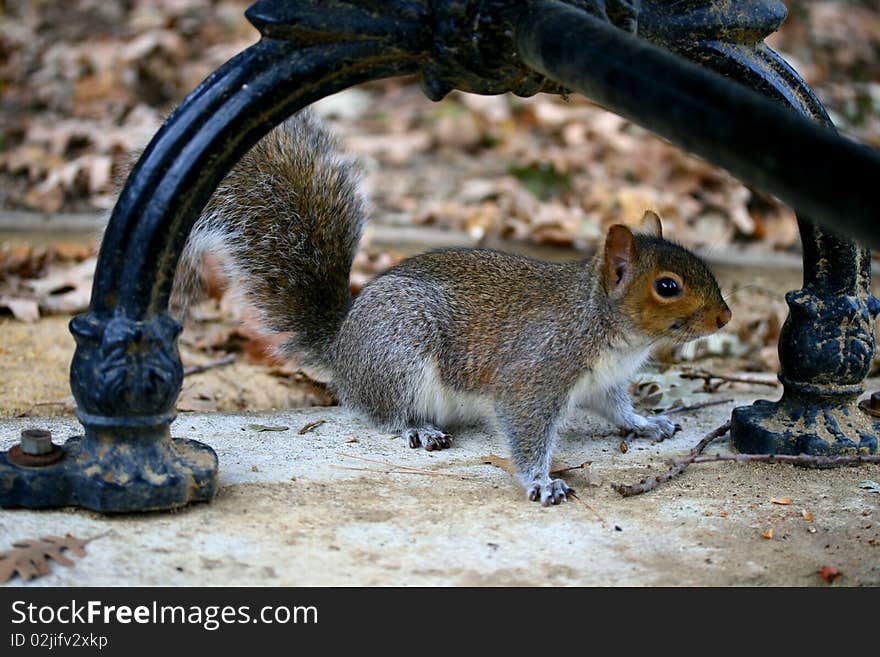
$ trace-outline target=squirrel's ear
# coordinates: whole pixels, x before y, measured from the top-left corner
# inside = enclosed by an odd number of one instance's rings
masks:
[[[610,226],[605,240],[603,276],[606,292],[610,293],[618,289],[627,279],[632,267],[634,254],[634,244],[633,235],[629,228],[620,224]]]
[[[644,233],[658,237],[662,237],[662,225],[661,220],[658,214],[649,210],[644,213],[641,222],[640,231]]]

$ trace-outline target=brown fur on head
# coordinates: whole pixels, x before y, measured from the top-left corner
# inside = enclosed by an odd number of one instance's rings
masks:
[[[604,290],[642,332],[653,339],[662,338],[682,342],[710,334],[722,327],[730,320],[731,312],[721,295],[716,279],[703,261],[681,246],[663,239],[661,219],[653,212],[646,212],[642,221],[641,232],[633,233],[628,227],[618,224],[610,227],[606,237],[602,267],[602,282]]]

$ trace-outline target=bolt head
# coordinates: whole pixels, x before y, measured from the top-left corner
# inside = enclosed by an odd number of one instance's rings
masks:
[[[38,429],[27,429],[21,431],[21,439],[20,441],[22,453],[29,455],[36,456],[51,453],[53,448],[50,431]]]
[[[880,391],[874,391],[871,396],[869,404],[872,410],[880,411]]]

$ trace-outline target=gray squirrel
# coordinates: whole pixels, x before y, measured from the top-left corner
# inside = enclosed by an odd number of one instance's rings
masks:
[[[544,505],[561,503],[574,491],[561,480],[550,477],[551,454],[558,425],[575,408],[585,406],[620,428],[654,440],[673,434],[675,424],[663,415],[644,417],[634,411],[627,384],[656,346],[709,335],[729,322],[731,314],[708,267],[693,253],[662,238],[660,218],[648,211],[639,233],[621,225],[610,226],[599,254],[583,262],[551,263],[486,249],[445,249],[413,256],[375,278],[352,300],[349,284],[350,270],[366,220],[366,202],[359,185],[360,168],[308,109],[289,118],[256,144],[227,175],[195,224],[178,267],[172,300],[182,307],[198,290],[198,267],[204,253],[217,257],[233,289],[253,307],[266,331],[292,334],[280,351],[329,372],[340,401],[364,414],[379,428],[400,433],[412,448],[441,449],[451,446],[450,429],[488,419],[507,436],[517,474],[529,498]]]

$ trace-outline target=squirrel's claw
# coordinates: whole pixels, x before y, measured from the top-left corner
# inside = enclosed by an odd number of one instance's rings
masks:
[[[413,448],[424,447],[427,451],[431,451],[448,448],[452,446],[452,438],[447,434],[431,426],[406,429],[403,433],[403,437],[407,440],[410,447]]]
[[[527,496],[532,501],[540,501],[542,506],[557,505],[567,500],[569,495],[575,493],[573,489],[560,479],[554,479],[546,483],[535,481],[527,487]]]

